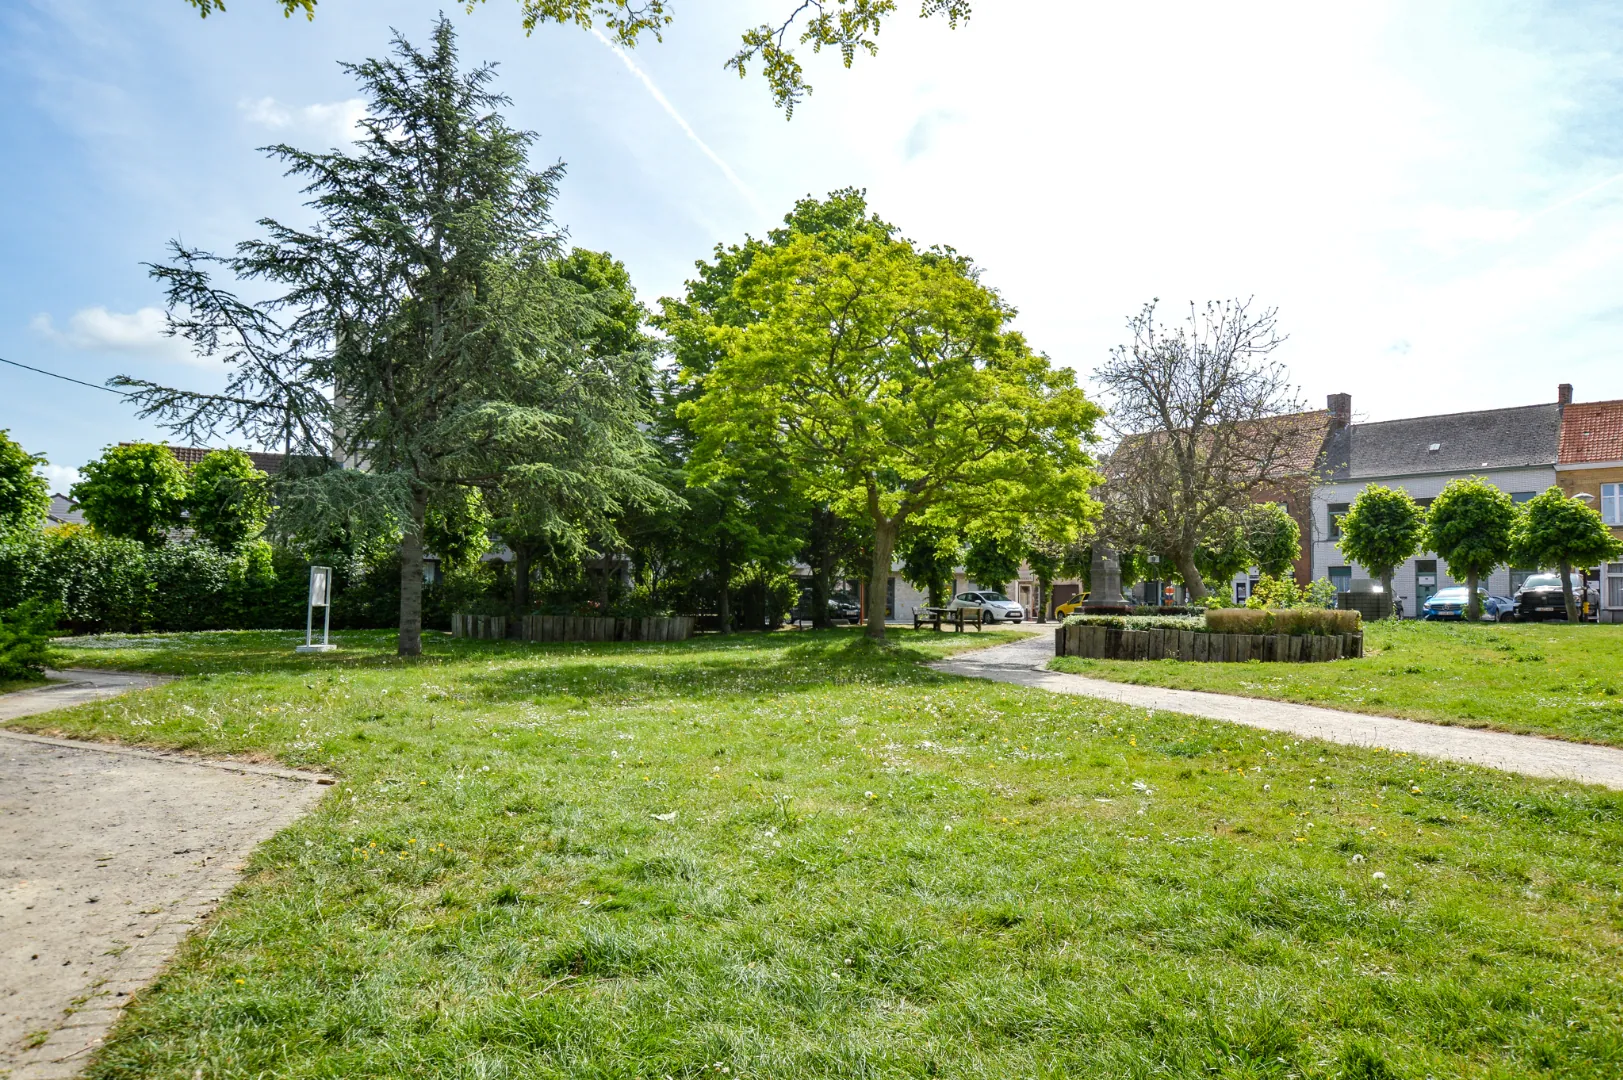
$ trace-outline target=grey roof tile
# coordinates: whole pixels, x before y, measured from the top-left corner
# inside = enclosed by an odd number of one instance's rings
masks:
[[[1345,430],[1333,433],[1326,445],[1325,469],[1331,481],[1442,473],[1468,474],[1483,469],[1552,465],[1556,462],[1560,435],[1560,406],[1547,404],[1349,425]]]

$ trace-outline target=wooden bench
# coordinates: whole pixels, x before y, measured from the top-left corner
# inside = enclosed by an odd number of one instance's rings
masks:
[[[963,632],[965,625],[972,625],[978,630],[983,629],[983,611],[979,609],[932,607],[914,608],[913,624],[916,631],[925,624],[929,624],[934,631],[941,632],[943,623],[956,627],[957,632]]]

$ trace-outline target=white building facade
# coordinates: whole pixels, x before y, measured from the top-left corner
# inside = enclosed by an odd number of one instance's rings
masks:
[[[1343,591],[1356,579],[1378,579],[1377,575],[1347,559],[1339,547],[1339,519],[1362,490],[1373,483],[1405,490],[1424,507],[1429,505],[1451,479],[1479,476],[1521,502],[1555,485],[1561,404],[1550,404],[1363,424],[1349,423],[1333,432],[1326,445],[1325,479],[1314,487],[1311,547],[1314,578],[1329,578]],[[1460,583],[1448,575],[1445,563],[1433,552],[1420,552],[1394,572],[1393,590],[1405,616],[1416,617],[1426,599],[1438,590]],[[1500,566],[1480,584],[1491,594],[1509,596],[1534,569]]]

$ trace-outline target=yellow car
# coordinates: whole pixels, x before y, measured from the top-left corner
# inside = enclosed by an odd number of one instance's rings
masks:
[[[1088,593],[1083,593],[1064,604],[1056,606],[1054,610],[1056,616],[1063,617],[1068,616],[1074,613],[1079,613],[1088,597]]]

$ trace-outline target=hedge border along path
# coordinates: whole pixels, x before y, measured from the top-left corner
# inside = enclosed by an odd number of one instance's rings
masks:
[[[1120,629],[1102,625],[1070,624],[1054,630],[1054,655],[1085,658],[1152,661],[1166,659],[1197,662],[1324,662],[1363,656],[1363,633],[1312,635],[1214,633],[1158,628],[1142,630]]]
[[[1623,790],[1623,749],[1336,710],[1285,702],[1111,682],[1046,670],[1052,651],[1047,634],[1039,633],[1025,641],[989,648],[931,664],[942,672],[1111,701],[1135,707],[1192,715],[1343,744],[1377,748],[1492,768],[1523,775],[1573,780]]]

